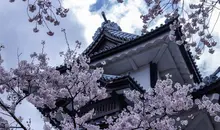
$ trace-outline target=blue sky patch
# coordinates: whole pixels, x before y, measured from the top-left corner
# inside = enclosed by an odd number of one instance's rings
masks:
[[[109,0],[97,0],[95,4],[91,5],[89,9],[90,12],[94,12],[99,11],[103,6],[107,6],[104,8],[108,9],[112,7],[112,4],[110,4]]]

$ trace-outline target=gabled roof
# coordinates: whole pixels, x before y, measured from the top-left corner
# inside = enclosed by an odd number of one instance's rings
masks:
[[[119,86],[123,84],[122,83],[130,84],[129,85],[125,87],[129,87],[128,86],[131,88],[129,89],[134,89],[140,91],[138,92],[143,92],[145,91],[143,87],[141,86],[140,85],[136,80],[129,75],[113,75],[103,74],[103,75],[100,80],[101,81],[106,82],[107,84],[107,90],[115,90],[113,91],[120,89],[121,89],[123,88]]]
[[[108,56],[126,49],[137,45],[142,43],[143,42],[148,41],[158,36],[159,35],[169,31],[169,25],[175,20],[171,20],[165,23],[166,24],[162,24],[154,29],[153,29],[149,32],[141,36],[139,36],[132,34],[129,34],[132,36],[133,35],[133,37],[124,41],[123,43],[119,44],[118,45],[99,52],[94,53],[92,54],[90,53],[94,46],[95,43],[96,45],[98,40],[97,36],[101,36],[104,35],[105,32],[109,32],[110,28],[105,28],[105,31],[103,31],[103,25],[102,23],[102,27],[98,28],[93,37],[93,41],[86,49],[86,50],[82,53],[87,55],[92,59],[90,60],[94,60],[102,58],[104,56]],[[117,23],[111,22],[118,26],[117,28],[121,28],[116,24]],[[119,32],[122,30],[120,29],[116,30]],[[124,33],[126,32],[122,32],[120,33]],[[104,21],[103,23],[105,23]]]
[[[105,19],[105,20],[102,24],[96,31],[93,37],[93,42],[87,48],[83,53],[89,56],[95,55],[97,54],[105,51],[120,45],[121,44],[122,44],[135,39],[139,37],[138,35],[127,33],[122,31],[119,25],[118,24]],[[109,47],[100,49],[94,49],[97,48],[99,45],[101,40],[102,42],[104,38],[109,40],[114,43],[114,46]]]

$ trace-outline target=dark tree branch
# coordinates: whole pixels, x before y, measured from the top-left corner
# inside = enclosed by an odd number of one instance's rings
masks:
[[[27,129],[19,120],[6,106],[0,101],[0,106],[4,108],[13,119],[19,124],[22,129],[23,127],[23,130],[27,130]]]

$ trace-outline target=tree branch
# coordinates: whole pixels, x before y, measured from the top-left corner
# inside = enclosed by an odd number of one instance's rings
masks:
[[[0,106],[1,106],[9,113],[7,114],[11,114],[10,115],[20,126],[22,128],[25,130],[27,130],[27,129],[19,120],[9,109],[8,111],[8,109],[0,100]]]

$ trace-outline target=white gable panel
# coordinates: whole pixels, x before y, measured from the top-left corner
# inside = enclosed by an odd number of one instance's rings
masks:
[[[150,64],[146,65],[137,69],[136,71],[132,71],[130,72],[130,76],[134,78],[141,86],[143,86],[144,89],[147,90],[150,88],[150,67],[149,65]]]

